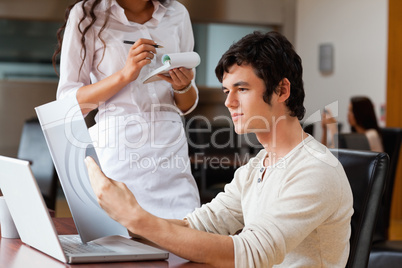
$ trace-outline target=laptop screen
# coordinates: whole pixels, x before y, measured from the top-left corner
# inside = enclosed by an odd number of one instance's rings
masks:
[[[86,155],[90,155],[97,161],[96,154],[87,128],[78,103],[75,97],[67,99],[58,100],[35,108],[61,184],[63,190],[70,208],[71,213],[83,243],[102,237],[113,235],[128,235],[127,229],[119,223],[110,218],[97,202],[96,197],[91,187],[86,167],[84,161]]]

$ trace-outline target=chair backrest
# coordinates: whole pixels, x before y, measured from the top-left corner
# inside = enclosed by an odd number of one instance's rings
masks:
[[[314,123],[306,123],[306,122],[304,123],[300,122],[301,125],[304,131],[312,136],[314,136]]]
[[[56,201],[57,183],[58,179],[50,153],[43,133],[37,118],[33,118],[26,121],[24,124],[21,136],[17,158],[29,161],[31,165],[32,172],[37,181],[48,208],[53,210],[55,209]]]
[[[351,220],[351,227],[352,231],[350,239],[350,252],[347,267],[360,268],[367,267],[372,241],[373,234],[385,186],[389,163],[389,159],[388,154],[369,151],[363,151],[347,149],[331,149],[331,152],[338,158],[344,169],[349,180],[353,196],[353,202],[354,213]]]
[[[334,138],[335,148],[342,148],[360,150],[370,150],[370,146],[367,138],[365,134],[361,133],[337,133],[339,134],[335,134]]]
[[[380,128],[383,144],[384,151],[389,155],[390,159],[389,171],[383,201],[380,208],[379,217],[375,231],[374,235],[373,242],[379,242],[383,241],[388,240],[388,234],[390,222],[390,217],[391,207],[393,192],[394,183],[397,169],[397,165],[399,161],[400,150],[402,139],[402,128],[392,128],[388,127],[386,128]]]

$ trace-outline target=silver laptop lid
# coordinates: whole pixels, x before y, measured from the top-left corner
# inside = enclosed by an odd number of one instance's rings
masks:
[[[0,186],[21,239],[25,243],[63,262],[66,262],[66,257],[61,247],[56,231],[37,184],[29,166],[29,162],[8,157],[0,156]]]
[[[86,125],[76,98],[76,97],[55,101],[49,103],[35,108],[57,172],[61,185],[65,195],[76,226],[83,243],[99,238],[112,235],[120,235],[127,236],[128,232],[126,228],[119,223],[110,218],[106,213],[99,205],[90,183],[86,167],[84,162],[85,156],[89,154],[96,159],[96,154]]]
[[[29,162],[8,157],[0,156],[0,168],[1,172],[0,181],[0,186],[22,241],[28,245],[39,250],[56,259],[66,263],[108,262],[113,261],[132,261],[165,259],[169,257],[169,252],[120,236],[109,236],[97,239],[96,244],[103,247],[106,251],[97,251],[90,247],[84,252],[80,252],[66,254],[62,248],[60,238],[74,237],[77,235],[68,235],[58,236],[39,188],[29,166]],[[15,266],[24,267],[23,263],[29,263],[29,256],[39,252],[30,250],[22,245],[18,251],[18,253],[14,260]],[[49,258],[43,258],[39,254],[34,257],[35,259],[42,258],[41,262],[45,268],[47,263],[53,267],[54,262]],[[77,240],[74,244],[81,244]]]

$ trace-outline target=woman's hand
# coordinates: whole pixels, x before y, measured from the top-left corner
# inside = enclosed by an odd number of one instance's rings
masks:
[[[337,122],[335,118],[333,116],[331,111],[327,109],[323,111],[322,115],[321,124],[323,129],[327,129],[327,126],[331,124],[336,124]]]
[[[150,64],[152,59],[154,58],[154,54],[156,54],[156,48],[152,45],[156,45],[155,41],[148,39],[139,39],[134,43],[130,49],[125,65],[121,71],[124,77],[130,82],[131,82],[137,79],[139,74],[141,70],[145,65]]]
[[[173,89],[175,90],[179,90],[183,89],[189,85],[194,77],[194,73],[192,69],[189,69],[182,67],[178,68],[175,68],[169,71],[169,73],[170,77],[165,75],[160,74],[157,76],[171,84]]]

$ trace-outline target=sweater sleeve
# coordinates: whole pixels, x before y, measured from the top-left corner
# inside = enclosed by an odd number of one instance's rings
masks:
[[[244,222],[241,204],[241,173],[243,173],[243,167],[237,170],[231,183],[227,184],[224,189],[224,192],[219,193],[210,203],[204,205],[200,208],[197,209],[192,213],[186,216],[192,228],[208,232],[226,235],[234,234],[244,227]]]
[[[187,217],[192,228],[224,235],[231,235],[234,246],[235,268],[252,267],[271,267],[275,265],[279,267],[345,267],[349,250],[350,224],[350,219],[353,212],[353,199],[350,186],[342,167],[332,153],[330,159],[337,162],[325,161],[329,159],[316,157],[309,151],[304,149],[305,153],[299,153],[287,158],[282,166],[281,162],[274,167],[266,170],[262,183],[260,179],[261,166],[254,164],[239,168],[236,172],[233,181],[225,187],[225,191],[221,193],[210,203],[201,207]]]

